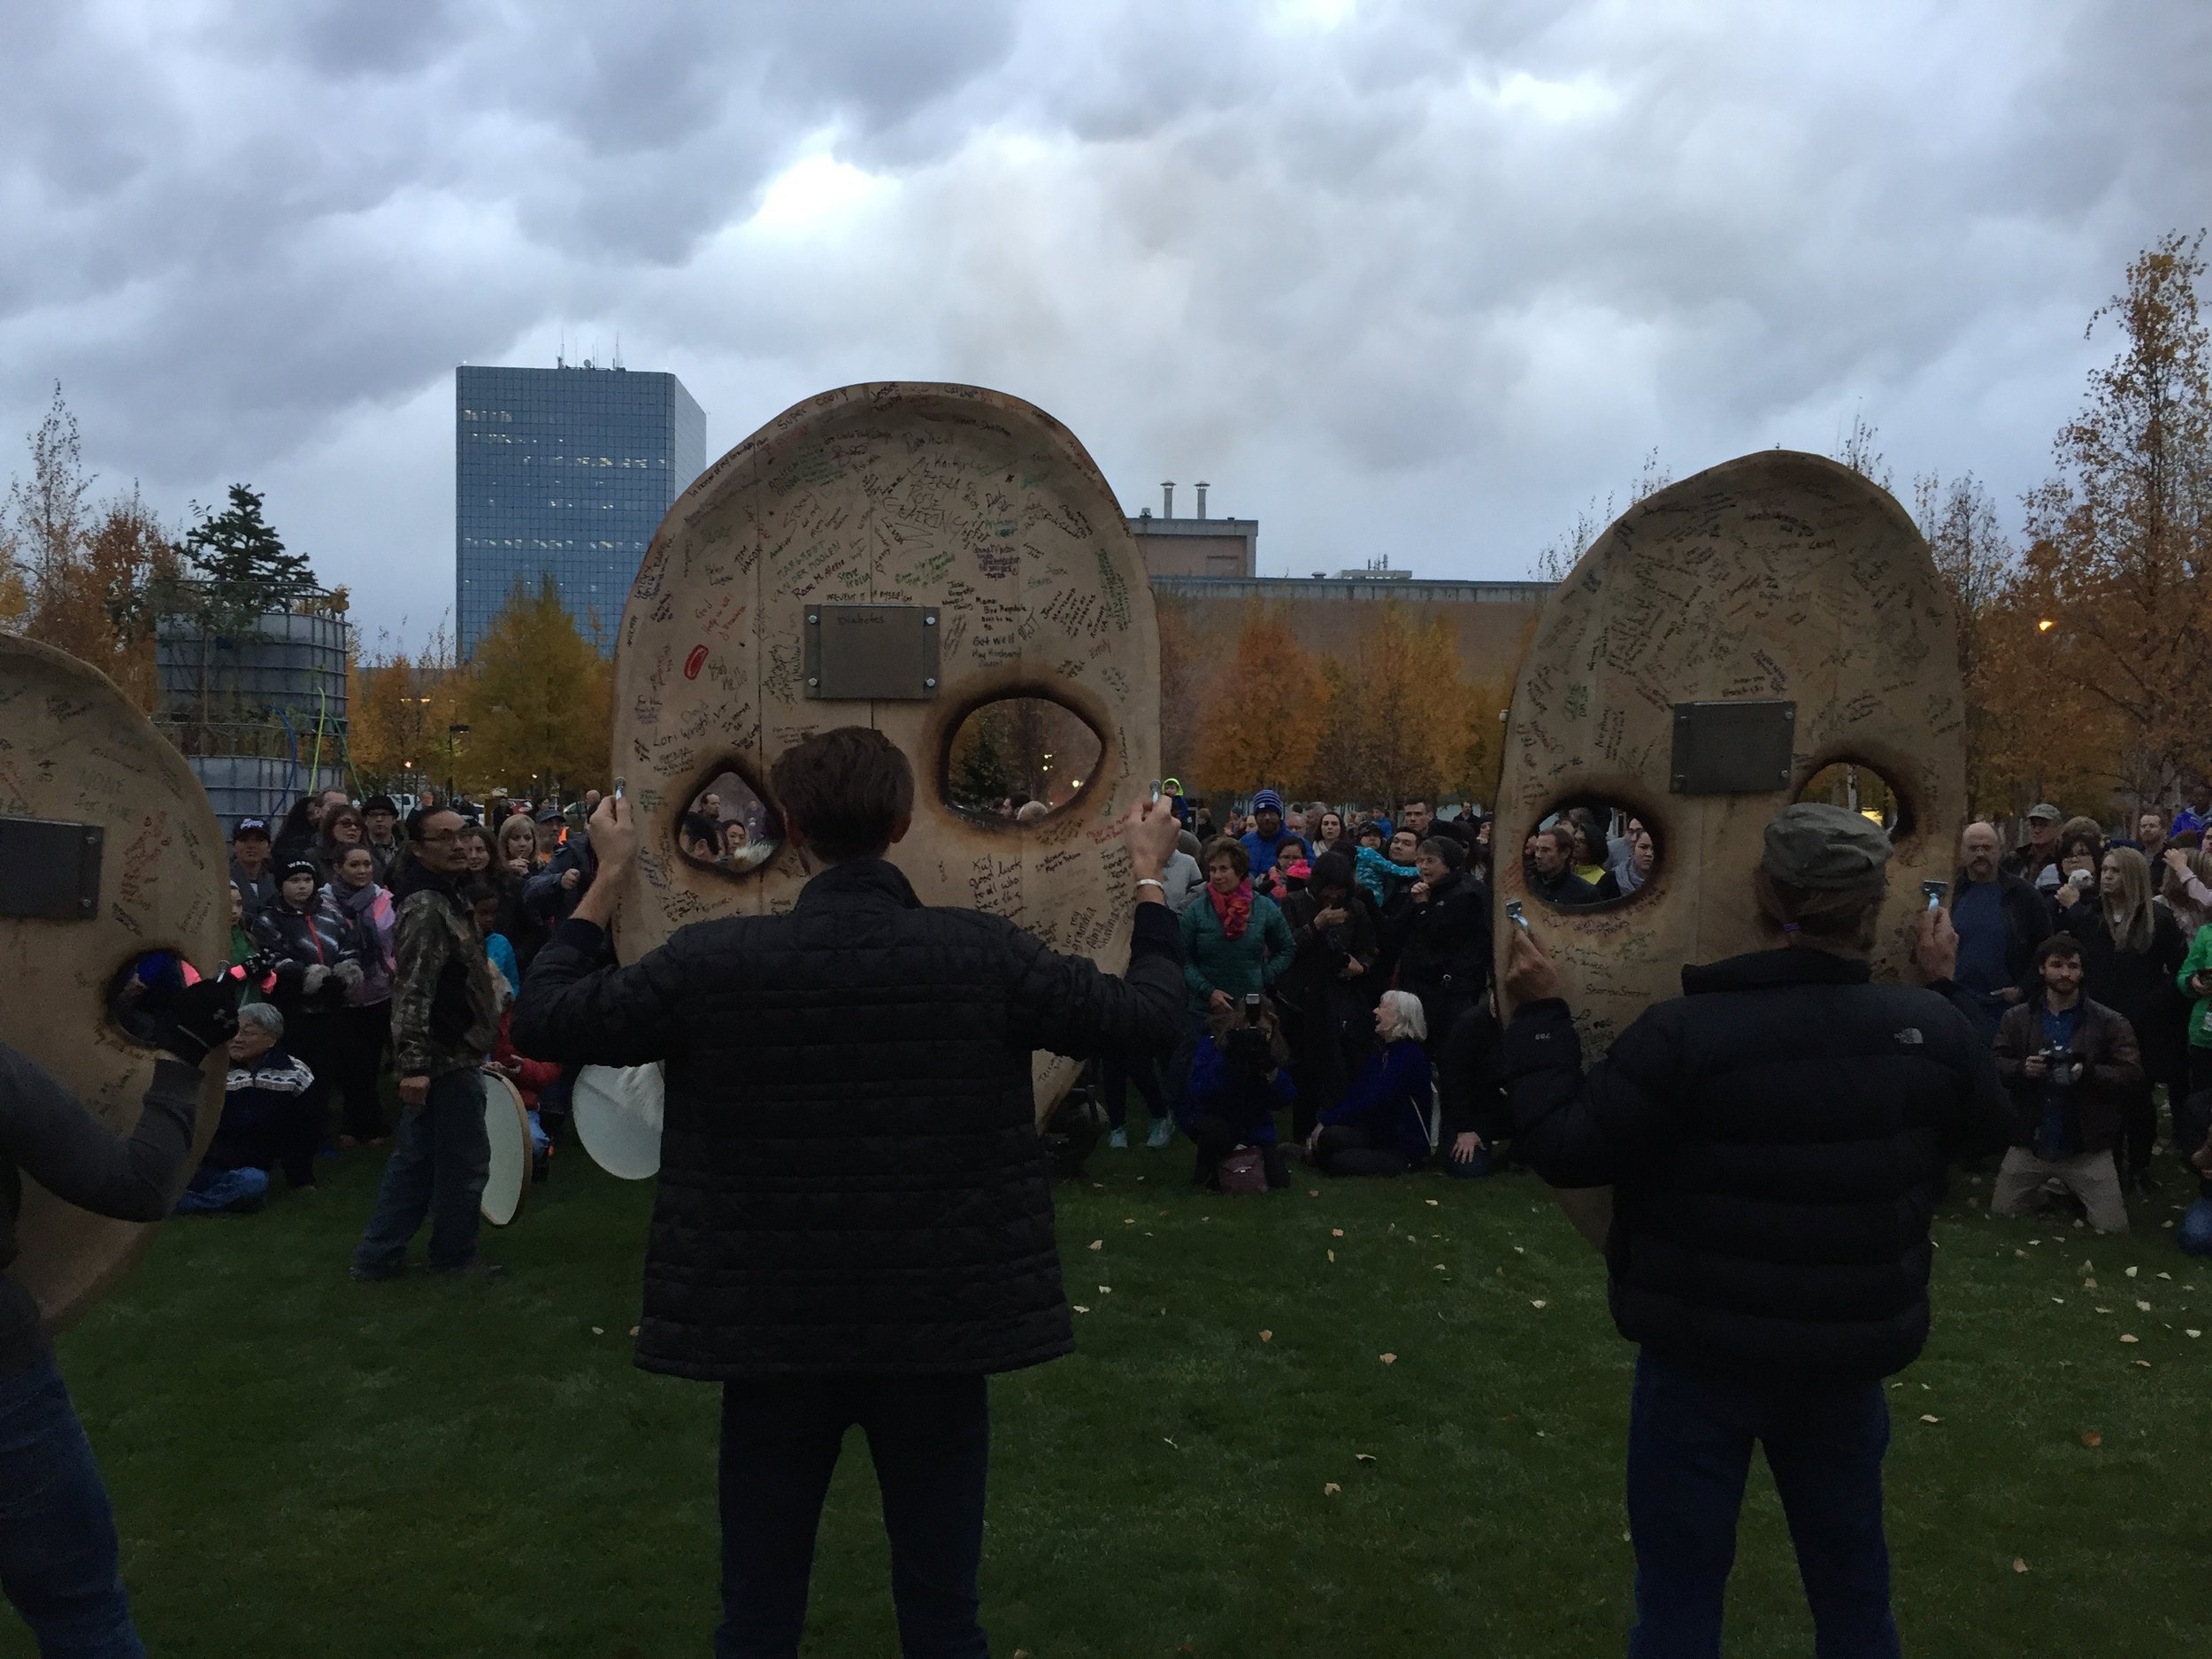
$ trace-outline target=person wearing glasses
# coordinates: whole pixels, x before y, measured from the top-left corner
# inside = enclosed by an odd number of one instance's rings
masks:
[[[480,1198],[488,1174],[489,1151],[480,1065],[498,1038],[498,1020],[490,967],[465,890],[472,886],[463,818],[450,806],[426,811],[416,842],[416,858],[398,879],[392,1005],[393,1045],[403,1115],[370,1221],[354,1253],[351,1274],[356,1280],[390,1280],[404,1272],[407,1248],[426,1216],[433,1222],[427,1254],[431,1271],[465,1277],[489,1276],[503,1271],[476,1256]]]

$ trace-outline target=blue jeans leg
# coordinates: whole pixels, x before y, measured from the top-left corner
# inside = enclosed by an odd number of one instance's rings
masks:
[[[17,1376],[0,1380],[0,1586],[35,1637],[44,1659],[144,1659],[145,1650],[134,1628],[119,1571],[118,1542],[110,1503],[96,1462],[58,1369],[50,1359]]]
[[[434,1118],[434,1164],[428,1264],[433,1271],[447,1271],[469,1265],[476,1259],[481,1198],[489,1173],[489,1141],[485,1121],[484,1080],[480,1072],[471,1068],[433,1079],[428,1111]]]
[[[1695,1374],[1647,1356],[1640,1356],[1633,1390],[1627,1458],[1627,1504],[1637,1564],[1635,1587],[1637,1620],[1628,1645],[1631,1659],[1718,1659],[1725,1584],[1733,1564],[1737,1526],[1757,1426],[1750,1411]]]
[[[435,1271],[464,1266],[474,1260],[480,1196],[489,1170],[481,1075],[470,1069],[432,1079],[426,1106],[402,1114],[371,1219],[355,1251],[354,1267],[365,1274],[396,1273],[404,1264],[407,1247],[426,1216],[433,1219],[429,1263]]]
[[[1805,1394],[1777,1403],[1762,1439],[1789,1526],[1815,1625],[1816,1659],[1896,1659],[1901,1649],[1891,1608],[1889,1563],[1883,1525],[1882,1465],[1889,1439],[1888,1409],[1879,1383],[1869,1383]]]

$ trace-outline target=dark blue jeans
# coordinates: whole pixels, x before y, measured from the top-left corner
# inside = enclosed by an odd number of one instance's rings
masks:
[[[1645,1356],[1637,1365],[1628,1448],[1627,1500],[1637,1563],[1637,1620],[1629,1647],[1631,1659],[1718,1659],[1724,1586],[1733,1563],[1737,1527],[1754,1442],[1763,1445],[1785,1510],[1814,1620],[1817,1659],[1895,1659],[1901,1649],[1890,1608],[1889,1567],[1882,1519],[1881,1467],[1889,1435],[1886,1398],[1876,1382],[1817,1389],[1770,1389],[1734,1383]]]
[[[373,1213],[353,1256],[356,1270],[372,1275],[394,1274],[403,1269],[407,1247],[426,1215],[432,1222],[427,1259],[433,1271],[467,1266],[476,1259],[480,1197],[490,1170],[482,1075],[473,1068],[432,1078],[426,1102],[419,1110],[403,1110],[383,1174]]]
[[[119,1571],[118,1540],[110,1504],[96,1461],[58,1369],[50,1359],[17,1376],[0,1379],[0,1586],[35,1637],[44,1659],[144,1659],[145,1651],[134,1628]]]
[[[982,1375],[792,1378],[725,1384],[719,1468],[725,1618],[715,1637],[716,1659],[795,1659],[803,1633],[818,1517],[846,1430],[856,1424],[866,1436],[879,1480],[892,1559],[893,1593],[904,1659],[987,1659],[988,1645],[979,1622],[978,1576],[981,1555],[989,1434],[987,1383]]]

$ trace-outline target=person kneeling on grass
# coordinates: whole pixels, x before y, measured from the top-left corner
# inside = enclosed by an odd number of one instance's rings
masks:
[[[1406,991],[1384,992],[1375,1011],[1375,1025],[1380,1047],[1369,1056],[1342,1102],[1323,1112],[1306,1145],[1313,1161],[1328,1174],[1350,1176],[1396,1176],[1420,1166],[1431,1153],[1430,1122],[1434,1094],[1430,1064],[1425,1047],[1428,1033],[1420,1000]]]
[[[177,1214],[256,1211],[266,1202],[272,1169],[282,1168],[291,1187],[313,1189],[312,1165],[322,1128],[311,1069],[283,1047],[284,1017],[272,1003],[250,1003],[237,1010],[237,1029],[229,1041],[225,1100],[215,1136],[176,1206]]]
[[[1219,1191],[1222,1160],[1244,1148],[1258,1150],[1270,1189],[1288,1187],[1287,1169],[1278,1138],[1274,1112],[1294,1105],[1296,1091],[1275,1015],[1256,992],[1233,1009],[1216,1013],[1210,1021],[1208,1036],[1197,1044],[1177,1122],[1197,1148],[1193,1184]]]
[[[2078,941],[2062,932],[2046,939],[2036,952],[2040,993],[2004,1013],[1995,1041],[1995,1063],[2018,1108],[2013,1144],[1995,1177],[1990,1206],[1993,1214],[2016,1217],[2037,1213],[2047,1203],[2046,1184],[2056,1180],[2082,1202],[2090,1225],[2101,1233],[2125,1231],[2129,1222],[2112,1149],[2120,1139],[2127,1099],[2143,1083],[2137,1038],[2124,1016],[2081,995],[2084,957]]]

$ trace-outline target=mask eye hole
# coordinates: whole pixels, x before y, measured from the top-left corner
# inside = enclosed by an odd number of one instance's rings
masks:
[[[1888,775],[1869,762],[1845,756],[1819,766],[1795,793],[1795,802],[1823,803],[1861,812],[1886,830],[1893,845],[1904,843],[1917,829],[1909,795],[1899,789]]]
[[[734,878],[752,874],[771,861],[782,845],[781,818],[735,761],[725,761],[693,793],[673,827],[677,856],[687,865]]]
[[[1558,911],[1609,908],[1633,902],[1655,887],[1663,865],[1663,834],[1654,814],[1617,800],[1578,797],[1559,802],[1538,819],[1521,849],[1524,884],[1530,895]]]
[[[941,765],[941,796],[955,812],[980,822],[1032,824],[1056,816],[1084,795],[1095,780],[1105,747],[1100,735],[1082,716],[1049,696],[1018,693],[982,701],[969,710],[953,727]]]

